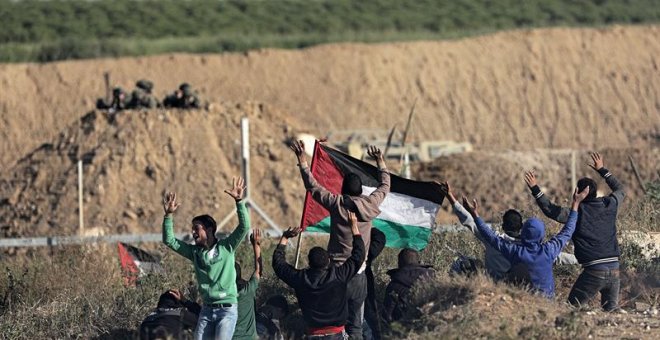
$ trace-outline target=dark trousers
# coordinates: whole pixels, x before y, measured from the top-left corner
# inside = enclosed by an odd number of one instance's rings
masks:
[[[620,287],[619,269],[607,270],[596,270],[585,268],[579,276],[572,288],[569,294],[568,300],[572,305],[577,306],[586,305],[599,291],[601,295],[601,305],[605,311],[615,311],[618,307],[618,298]]]
[[[346,325],[346,330],[351,340],[352,339],[362,339],[362,329],[364,305],[367,295],[367,280],[364,272],[356,275],[348,282],[347,289],[348,319]]]

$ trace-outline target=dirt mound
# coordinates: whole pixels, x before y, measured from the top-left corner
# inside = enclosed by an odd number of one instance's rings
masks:
[[[389,128],[396,123],[402,126],[409,107],[417,99],[417,117],[413,126],[414,136],[420,139],[448,139],[473,142],[480,149],[585,148],[630,147],[647,138],[656,138],[660,132],[660,60],[660,26],[640,26],[597,29],[550,29],[505,32],[463,40],[365,45],[361,44],[341,44],[320,46],[303,50],[263,50],[239,54],[209,55],[167,55],[148,57],[59,62],[47,64],[0,64],[0,116],[2,120],[0,127],[0,170],[6,170],[25,154],[42,143],[54,139],[67,123],[78,118],[82,108],[92,108],[96,98],[104,94],[102,71],[111,71],[113,83],[129,88],[141,77],[155,81],[157,94],[161,96],[185,80],[198,87],[202,96],[212,102],[253,100],[282,108],[311,132],[325,134],[331,129],[352,128]]]
[[[69,234],[77,230],[77,158],[85,159],[84,172],[85,221],[88,228],[107,233],[156,232],[160,230],[162,211],[162,196],[165,190],[176,190],[180,195],[183,204],[177,214],[179,230],[187,230],[189,220],[194,214],[209,213],[219,219],[234,211],[233,200],[222,192],[231,184],[231,175],[240,175],[240,117],[250,117],[251,135],[256,137],[251,144],[254,199],[278,221],[296,221],[300,213],[289,208],[301,206],[304,192],[295,164],[295,157],[287,153],[283,143],[294,123],[282,112],[254,102],[215,107],[212,111],[176,111],[124,112],[110,120],[104,113],[92,111],[61,132],[53,142],[44,144],[20,160],[0,181],[0,226],[3,236],[40,236]]]
[[[567,206],[570,202],[573,186],[571,182],[571,150],[537,150],[536,151],[474,152],[440,158],[432,162],[416,165],[413,169],[414,177],[421,180],[448,180],[456,193],[479,198],[485,217],[498,219],[505,210],[512,208],[524,209],[529,214],[540,214],[523,179],[524,170],[535,169],[539,185],[557,202]],[[644,195],[632,168],[629,157],[633,159],[644,184],[657,179],[660,173],[660,144],[642,148],[610,149],[600,150],[604,158],[606,167],[615,174],[624,185],[628,202],[636,200]],[[588,166],[589,155],[587,151],[576,151],[576,178],[587,177],[596,179],[600,195],[606,195],[611,192],[604,180]],[[453,222],[455,218],[447,205],[439,218],[442,222]]]

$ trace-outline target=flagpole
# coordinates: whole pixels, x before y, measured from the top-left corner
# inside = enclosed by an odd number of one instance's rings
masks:
[[[294,267],[296,269],[298,269],[299,260],[301,248],[301,245],[303,236],[303,232],[301,232],[298,237],[297,245],[295,262]]]

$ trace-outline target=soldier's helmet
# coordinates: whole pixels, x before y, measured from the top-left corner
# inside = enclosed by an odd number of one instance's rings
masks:
[[[152,91],[153,87],[153,82],[150,81],[145,79],[141,79],[136,82],[136,87],[144,90],[149,93]]]
[[[183,93],[184,96],[191,96],[193,95],[193,91],[191,86],[187,83],[184,83],[179,86],[179,90]]]
[[[116,97],[117,97],[124,93],[123,89],[120,87],[115,87],[113,90],[113,96]]]

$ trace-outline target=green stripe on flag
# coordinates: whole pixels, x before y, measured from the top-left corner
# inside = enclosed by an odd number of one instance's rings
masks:
[[[386,246],[394,248],[411,248],[417,250],[422,250],[427,246],[432,230],[427,228],[400,224],[385,220],[376,219],[371,222],[372,224],[386,235]],[[305,232],[330,233],[330,217],[326,217],[315,225],[307,227]]]

